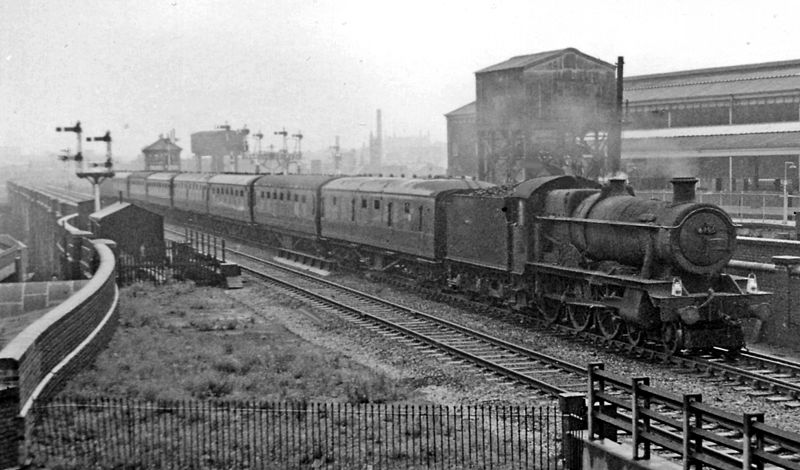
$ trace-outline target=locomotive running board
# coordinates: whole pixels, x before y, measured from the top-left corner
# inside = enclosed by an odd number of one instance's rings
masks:
[[[672,281],[652,279],[645,279],[634,276],[606,274],[602,272],[580,268],[576,268],[562,267],[546,263],[534,262],[526,263],[539,272],[544,273],[555,274],[576,279],[584,279],[588,278],[603,279],[624,286],[632,287],[636,286],[665,287],[669,289]]]

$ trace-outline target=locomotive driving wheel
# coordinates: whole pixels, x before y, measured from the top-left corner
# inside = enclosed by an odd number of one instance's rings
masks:
[[[637,325],[630,323],[626,323],[626,337],[628,341],[632,346],[636,347],[640,346],[645,343],[646,337],[646,331]]]
[[[592,312],[590,308],[575,305],[565,302],[564,307],[570,322],[575,329],[582,332],[587,330],[591,327],[593,318]]]
[[[683,329],[681,324],[676,321],[664,323],[662,331],[662,342],[665,352],[669,355],[673,355],[683,349]]]
[[[623,329],[624,323],[622,319],[611,309],[603,309],[597,313],[596,318],[597,325],[604,338],[611,340],[618,338]]]
[[[549,326],[559,322],[563,312],[563,308],[558,302],[551,299],[544,298],[536,303],[539,314]]]

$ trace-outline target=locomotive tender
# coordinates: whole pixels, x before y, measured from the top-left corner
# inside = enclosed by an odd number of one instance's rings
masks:
[[[117,176],[100,187],[104,196],[134,200],[215,226],[217,230],[252,237],[280,247],[334,257],[343,263],[399,272],[424,282],[540,315],[548,322],[563,322],[578,330],[595,329],[606,338],[626,337],[632,344],[641,344],[647,338],[661,343],[669,354],[684,349],[702,350],[717,346],[736,351],[745,344],[741,321],[764,308],[767,293],[759,290],[754,276],[737,276],[723,272],[736,247],[736,231],[730,217],[719,207],[694,201],[695,178],[675,178],[672,202],[637,198],[623,180],[614,180],[604,186],[586,179],[564,175],[531,179],[508,189],[467,179],[419,179],[298,175],[212,175],[136,172]]]

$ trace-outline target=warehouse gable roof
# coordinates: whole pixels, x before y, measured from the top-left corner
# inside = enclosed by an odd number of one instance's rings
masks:
[[[460,107],[444,115],[447,117],[471,116],[475,116],[476,112],[476,102],[474,101],[470,103]]]
[[[514,69],[523,69],[551,60],[556,57],[569,53],[573,53],[591,61],[601,64],[610,68],[614,68],[614,65],[608,63],[594,57],[588,55],[574,48],[571,47],[563,49],[536,53],[532,54],[515,56],[507,60],[480,70],[475,73],[477,74]]]

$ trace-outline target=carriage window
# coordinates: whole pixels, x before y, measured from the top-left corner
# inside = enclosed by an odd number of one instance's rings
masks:
[[[289,200],[291,200],[291,192],[289,191],[287,191],[286,195],[286,199]]]
[[[351,221],[355,221],[355,211],[356,201],[357,200],[353,199],[351,201]]]
[[[271,194],[268,190],[266,193],[266,197],[267,199],[271,199]]]
[[[294,202],[298,202],[299,198],[297,193],[295,193],[294,196]]]
[[[279,195],[279,199],[282,200],[284,199],[284,194],[282,191]]]
[[[387,226],[391,227],[392,225],[392,213],[393,203],[389,202],[388,204],[387,202]]]
[[[273,191],[273,193],[272,198],[274,199],[278,199],[278,195],[277,191]]]
[[[423,218],[422,220],[423,214],[423,206],[419,206],[418,209],[418,231],[422,231],[423,227]]]
[[[333,197],[332,200],[332,205],[335,206],[337,205],[337,197]]]
[[[404,203],[404,213],[406,214],[410,214],[410,203]]]
[[[374,200],[374,209],[380,209],[380,200]]]
[[[307,201],[306,195],[302,195],[301,199],[301,203],[305,204]]]
[[[362,199],[361,202],[361,207],[363,208],[367,208],[367,201],[366,199]]]

